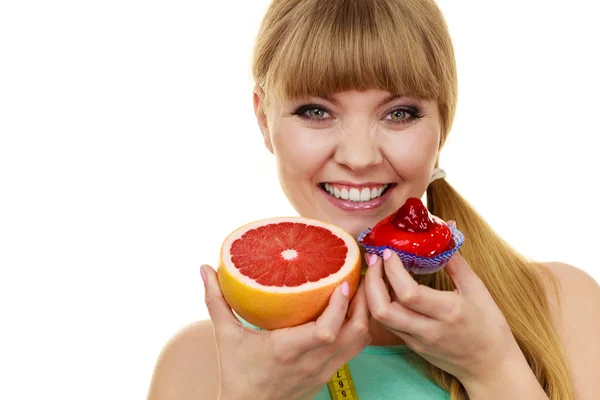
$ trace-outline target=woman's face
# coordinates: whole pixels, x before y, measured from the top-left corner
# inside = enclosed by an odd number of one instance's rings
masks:
[[[281,185],[288,199],[301,216],[332,223],[344,229],[356,237],[362,231],[396,210],[410,197],[422,197],[428,185],[437,157],[440,139],[440,119],[436,102],[400,97],[391,99],[388,91],[370,90],[365,92],[351,91],[336,93],[329,99],[315,97],[279,102],[274,97],[266,110],[261,93],[254,93],[254,107],[266,146],[275,156]]]

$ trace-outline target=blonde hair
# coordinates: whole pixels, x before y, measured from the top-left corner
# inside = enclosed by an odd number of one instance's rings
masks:
[[[274,0],[270,5],[262,22],[255,45],[252,71],[256,86],[262,90],[268,106],[272,94],[281,100],[310,96],[324,97],[340,91],[377,89],[438,102],[441,120],[441,149],[450,130],[455,113],[457,100],[457,76],[453,47],[443,15],[433,0]],[[546,266],[526,260],[499,237],[484,220],[448,182],[442,179],[433,182],[427,189],[427,206],[432,213],[446,220],[453,219],[466,237],[461,253],[484,283],[503,313],[533,372],[551,400],[570,400],[574,399],[572,383],[565,354],[553,325],[540,274]],[[458,379],[422,359],[431,379],[450,394],[452,400],[468,399],[466,391]],[[454,290],[453,283],[443,269],[436,274],[416,276],[418,282],[440,290]]]

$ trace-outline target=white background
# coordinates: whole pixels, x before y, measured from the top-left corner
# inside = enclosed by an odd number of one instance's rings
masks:
[[[4,1],[0,6],[0,297],[2,327],[0,331],[0,399],[145,399],[154,363],[162,346],[177,330],[191,321],[207,318],[198,266],[216,261],[221,241],[229,231],[252,219],[294,213],[280,191],[271,155],[264,150],[252,108],[250,65],[252,45],[268,1],[256,1],[32,1]],[[459,110],[442,162],[450,182],[466,196],[505,239],[525,254],[543,261],[558,260],[576,265],[600,280],[597,183],[600,89],[598,50],[599,26],[594,1],[574,0],[570,2],[509,0],[494,2],[443,0],[439,4],[447,18],[456,48],[460,82]]]

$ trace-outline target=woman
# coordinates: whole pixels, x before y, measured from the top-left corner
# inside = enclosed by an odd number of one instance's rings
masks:
[[[195,323],[176,335],[166,346],[158,361],[149,394],[149,399],[329,399],[328,382],[337,369],[348,363],[360,399],[514,399],[593,400],[600,398],[600,384],[596,376],[600,361],[600,316],[596,310],[600,300],[600,289],[594,280],[577,268],[558,263],[543,264],[526,260],[500,239],[486,223],[445,180],[443,171],[438,168],[440,153],[452,125],[457,99],[457,79],[452,45],[443,17],[433,0],[274,0],[267,11],[256,42],[253,71],[255,81],[254,108],[266,147],[275,155],[282,189],[300,215],[336,224],[355,235],[397,209],[409,197],[426,197],[430,212],[455,224],[465,235],[467,241],[442,272],[411,278],[394,253],[367,257],[368,270],[351,302],[343,285],[333,293],[329,306],[318,321],[294,328],[260,332],[232,313],[220,293],[216,272],[207,265],[201,271],[211,320]],[[350,192],[368,187],[385,188],[379,200],[353,198]]]

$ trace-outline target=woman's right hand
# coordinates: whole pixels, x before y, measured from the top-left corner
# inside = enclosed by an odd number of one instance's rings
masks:
[[[216,272],[206,264],[203,269],[206,273],[205,300],[214,328],[220,378],[219,400],[235,400],[243,398],[273,400],[289,399],[300,400],[312,400],[329,381],[337,370],[361,352],[371,341],[369,330],[369,312],[363,278],[350,305],[347,297],[342,293],[341,285],[335,289],[325,310],[316,321],[295,327],[265,331],[255,331],[242,325],[222,296]]]

